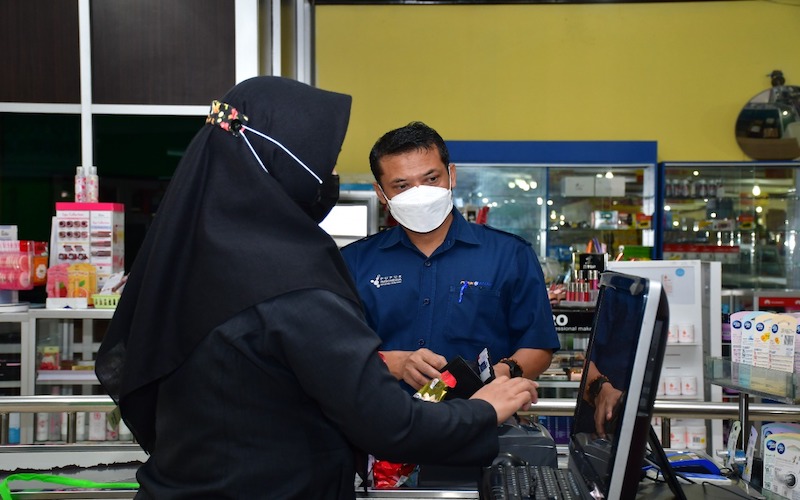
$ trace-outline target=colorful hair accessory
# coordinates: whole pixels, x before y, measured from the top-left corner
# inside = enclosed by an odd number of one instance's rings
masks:
[[[239,131],[242,127],[244,122],[248,121],[247,116],[238,112],[238,110],[226,103],[221,102],[217,100],[213,100],[211,104],[211,108],[205,123],[218,126],[224,130],[230,132],[235,136],[239,136]]]

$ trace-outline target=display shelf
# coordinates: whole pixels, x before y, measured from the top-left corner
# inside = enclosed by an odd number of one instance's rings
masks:
[[[664,196],[663,258],[715,260],[723,264],[722,285],[727,288],[780,289],[800,287],[800,273],[796,272],[798,257],[788,246],[798,222],[797,189],[800,184],[800,162],[792,161],[770,162],[665,162],[659,166],[664,170],[659,185]]]
[[[800,379],[798,374],[785,372],[733,362],[727,359],[715,357],[707,357],[705,361],[706,375],[712,384],[736,390],[751,395],[787,404],[800,404]],[[743,401],[748,398],[739,398]]]
[[[591,240],[605,245],[609,253],[616,254],[620,245],[636,245],[653,246],[654,234],[650,218],[655,209],[655,195],[656,187],[655,164],[647,161],[633,161],[624,154],[619,162],[595,163],[576,163],[555,161],[551,163],[507,162],[511,159],[495,145],[481,145],[488,150],[476,156],[474,150],[459,143],[452,143],[451,156],[458,161],[458,184],[453,190],[456,206],[467,215],[487,208],[487,224],[521,236],[531,242],[540,257],[550,257],[562,264],[565,273],[568,261],[569,248],[583,248]],[[472,161],[478,157],[487,159],[497,155],[498,162]],[[649,158],[649,154],[640,154],[639,159]],[[531,159],[541,156],[531,153]]]
[[[21,395],[59,394],[64,395],[95,395],[103,392],[93,370],[75,370],[70,368],[75,365],[92,365],[107,324],[114,314],[114,309],[59,309],[31,308],[28,314],[28,333],[22,340]],[[33,414],[26,414],[21,421],[21,442],[27,444],[34,443],[34,425]],[[57,352],[55,360],[58,370],[40,370],[41,358],[44,354],[44,347],[51,347]]]
[[[100,384],[93,370],[40,370],[37,375],[36,385],[73,385]]]

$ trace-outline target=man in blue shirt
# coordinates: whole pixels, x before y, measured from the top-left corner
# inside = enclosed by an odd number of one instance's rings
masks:
[[[447,148],[439,133],[422,123],[415,122],[389,132],[377,141],[370,154],[370,167],[376,180],[374,186],[379,198],[400,225],[347,245],[342,251],[364,305],[368,322],[383,340],[382,354],[392,374],[416,390],[438,375],[446,363],[459,355],[469,361],[476,361],[480,352],[487,347],[496,375],[519,376],[535,379],[550,365],[553,351],[560,347],[541,268],[531,244],[520,237],[483,225],[468,223],[452,203],[452,189],[456,183],[456,168],[450,162]]]

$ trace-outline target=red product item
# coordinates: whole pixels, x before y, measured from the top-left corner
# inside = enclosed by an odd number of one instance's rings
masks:
[[[410,486],[416,486],[418,468],[416,464],[402,463],[396,463],[378,459],[376,458],[373,463],[372,470],[372,479],[374,488],[379,489],[395,488],[403,485]],[[380,351],[378,353],[381,359],[385,362],[385,357]]]
[[[394,488],[402,486],[416,486],[417,472],[417,466],[413,464],[400,463],[396,463],[375,459],[373,466],[373,475],[374,487],[378,489]]]
[[[481,224],[486,224],[488,221],[488,213],[490,209],[490,207],[486,206],[482,206],[479,210],[477,214],[476,221],[476,223]]]
[[[34,241],[22,240],[10,240],[8,241],[0,241],[0,289],[7,290],[28,290],[33,288],[32,269],[32,260],[34,245]]]

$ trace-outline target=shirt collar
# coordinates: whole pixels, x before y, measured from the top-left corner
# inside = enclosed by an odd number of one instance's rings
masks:
[[[451,247],[456,240],[470,245],[479,245],[480,241],[475,234],[475,229],[463,216],[458,209],[454,207],[452,211],[453,219],[444,242],[442,245],[443,249]],[[413,245],[402,227],[396,227],[381,244],[380,248],[385,249],[400,244],[413,248]]]

